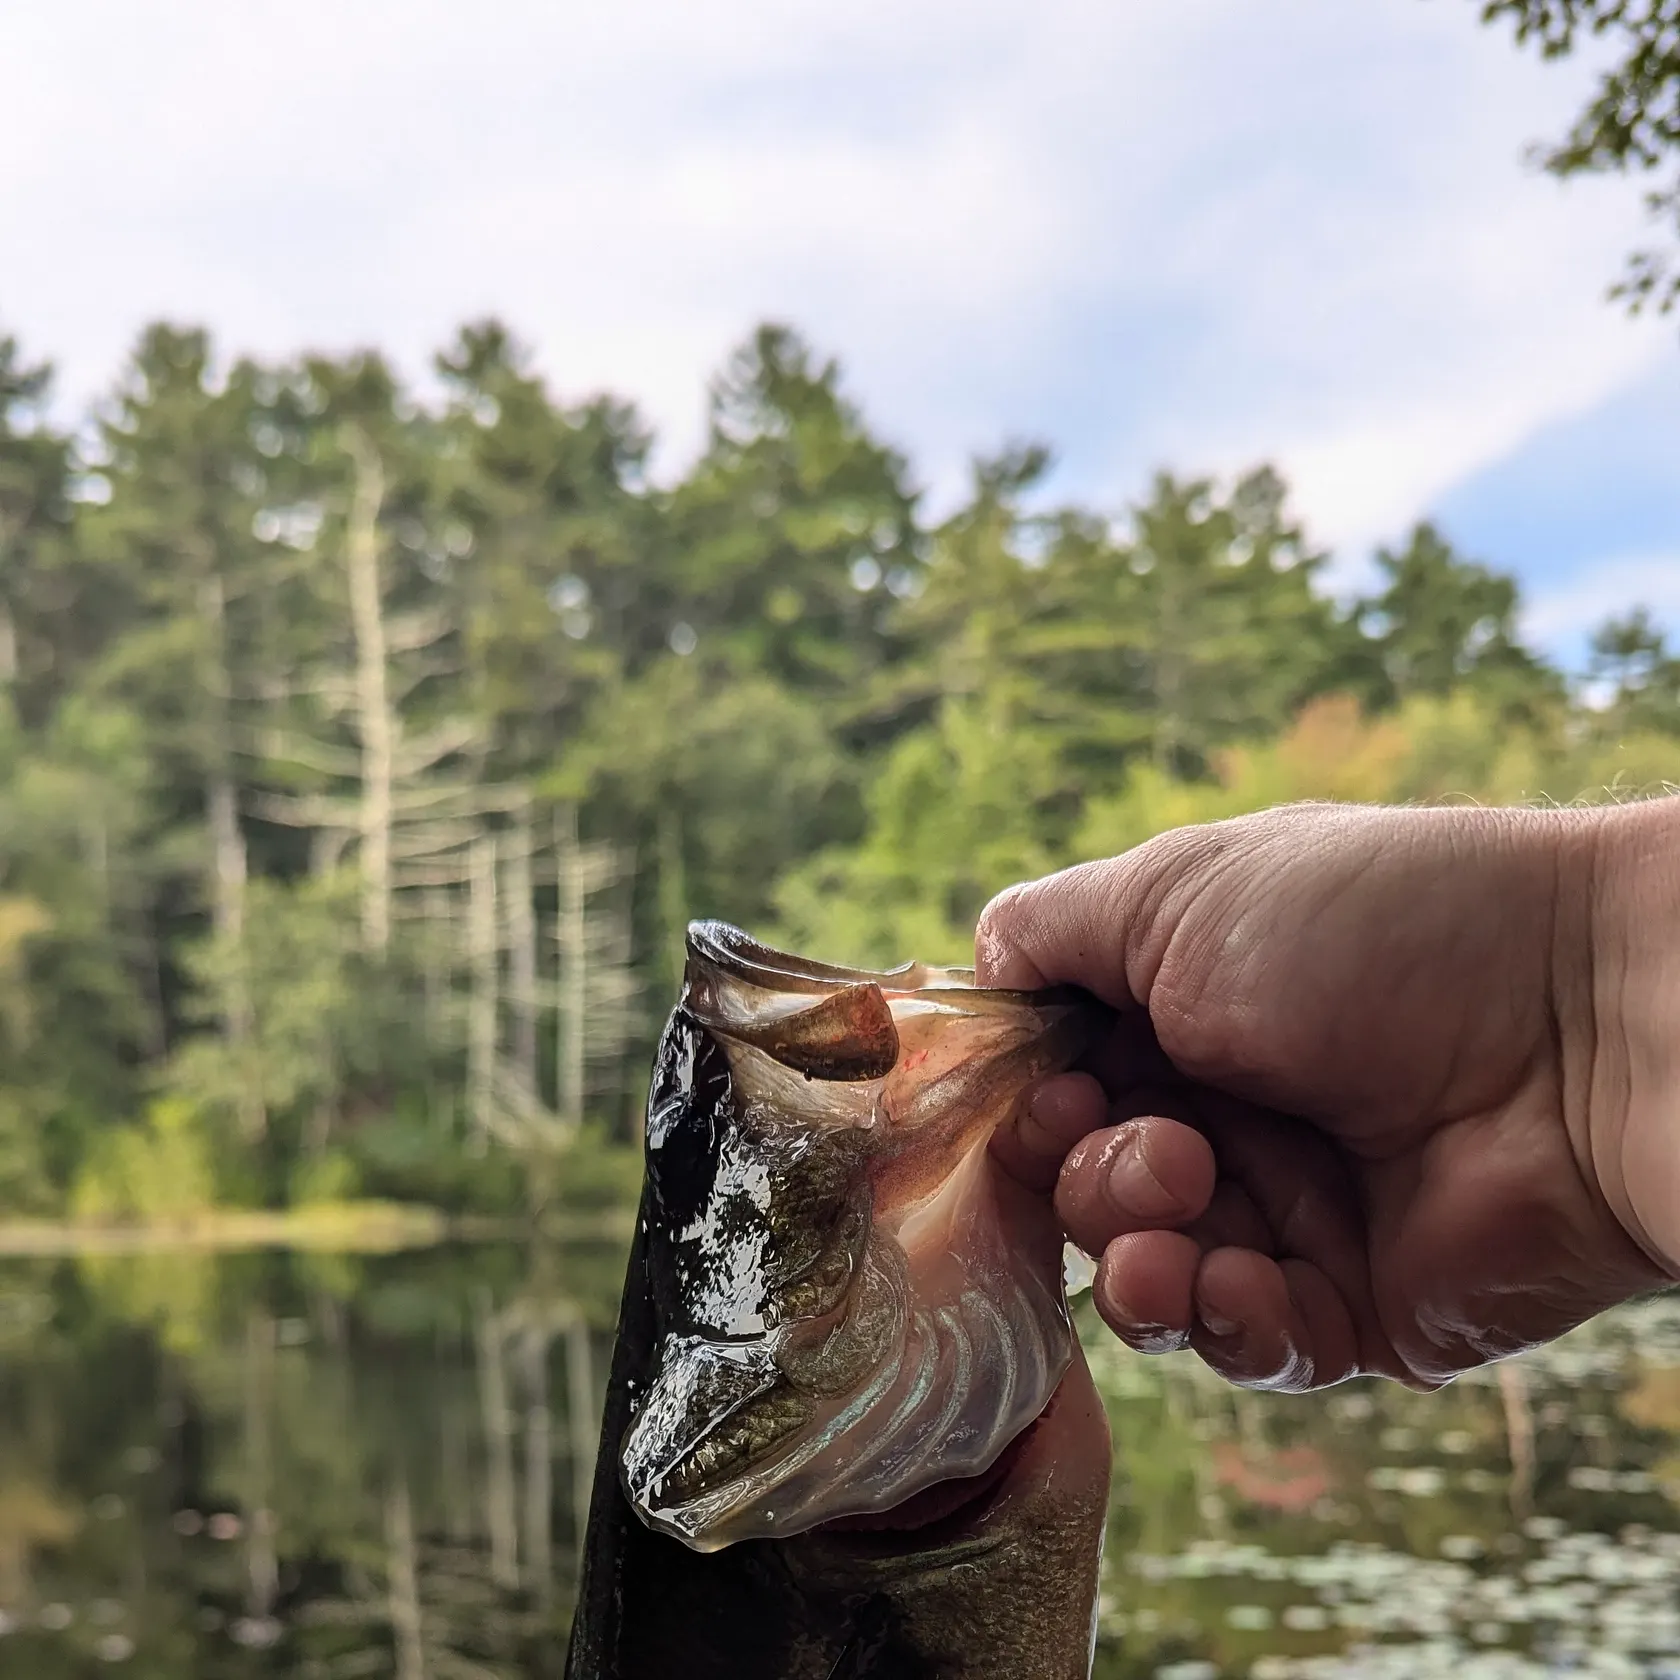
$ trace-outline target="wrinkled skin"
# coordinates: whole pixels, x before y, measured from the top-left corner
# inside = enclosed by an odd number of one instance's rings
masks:
[[[1094,1022],[1084,1000],[975,992],[965,972],[912,969],[874,977],[784,959],[713,923],[692,928],[688,980],[662,1049],[650,1098],[647,1179],[621,1314],[568,1673],[575,1680],[640,1680],[657,1675],[921,1680],[1076,1680],[1087,1673],[1109,1467],[1107,1426],[1067,1321],[1060,1285],[1060,1239],[1047,1206],[1000,1171],[986,1144],[1034,1080],[1076,1056]]]

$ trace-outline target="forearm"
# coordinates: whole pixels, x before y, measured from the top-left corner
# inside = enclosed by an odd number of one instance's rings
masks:
[[[1671,1276],[1680,1277],[1680,797],[1621,805],[1596,814],[1586,899],[1590,907],[1590,1069],[1586,1103],[1593,1165],[1607,1201],[1630,1235]]]

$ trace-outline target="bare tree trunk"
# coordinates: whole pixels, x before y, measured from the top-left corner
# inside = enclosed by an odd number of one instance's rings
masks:
[[[451,940],[452,917],[450,893],[443,887],[430,887],[425,891],[422,948],[424,961],[423,982],[423,1000],[426,1044],[431,1048],[451,1043],[446,1021],[450,990]],[[436,1055],[428,1057],[426,1088],[427,1115],[433,1125],[439,1125],[444,1102],[442,1084],[437,1075]]]
[[[559,898],[557,935],[559,943],[559,1000],[557,1014],[557,1111],[562,1122],[574,1128],[582,1123],[587,1095],[588,960],[587,889],[586,861],[578,840],[575,808],[568,807],[564,817],[557,821],[555,849]]]
[[[211,776],[207,791],[208,820],[212,838],[214,883],[213,924],[216,935],[236,948],[243,942],[245,898],[247,882],[247,853],[239,823],[236,788],[232,776],[222,769]]]
[[[213,932],[229,963],[221,1013],[223,1034],[239,1054],[239,1125],[247,1140],[260,1136],[266,1129],[266,1106],[259,1074],[248,1052],[255,1035],[255,1021],[246,964],[245,921],[248,861],[238,808],[238,791],[233,772],[232,726],[230,717],[231,685],[226,640],[225,598],[221,578],[208,568],[199,590],[199,607],[211,640],[211,693],[204,697],[209,713],[210,763],[205,792],[207,822],[211,841],[211,892]]]
[[[509,840],[506,868],[507,925],[510,954],[510,1010],[512,1021],[513,1055],[518,1079],[527,1087],[534,1101],[539,1091],[537,1039],[537,927],[533,893],[532,866],[533,839],[529,809],[521,809]]]
[[[395,1477],[385,1501],[385,1528],[387,1553],[388,1614],[392,1629],[397,1680],[425,1680],[426,1671],[416,1552],[409,1491],[406,1476]]]
[[[552,1422],[549,1407],[547,1360],[549,1337],[545,1330],[534,1325],[525,1331],[520,1342],[520,1363],[526,1403],[524,1451],[524,1579],[527,1590],[544,1606],[552,1598]]]
[[[356,653],[356,705],[361,755],[360,852],[363,945],[369,952],[382,956],[389,948],[391,917],[391,841],[396,724],[387,694],[387,644],[380,565],[379,517],[384,497],[384,470],[378,452],[359,427],[345,427],[343,444],[353,463],[354,477],[345,552]]]
[[[501,1335],[487,1295],[481,1295],[475,1312],[481,1416],[486,1444],[486,1524],[490,1546],[490,1576],[497,1585],[508,1590],[517,1590],[519,1580],[514,1480],[509,1406],[503,1365]]]
[[[1534,1419],[1529,1397],[1526,1373],[1520,1364],[1508,1359],[1496,1366],[1507,1434],[1511,1471],[1509,1502],[1514,1519],[1521,1521],[1531,1513],[1536,1466]]]
[[[499,962],[496,899],[496,839],[486,832],[473,840],[470,851],[469,872],[468,940],[471,977],[468,1026],[468,1100],[476,1148],[486,1148],[494,1120]]]
[[[575,1544],[581,1553],[591,1497],[599,1425],[595,1413],[596,1401],[592,1353],[588,1329],[581,1312],[574,1315],[566,1327],[568,1428]]]

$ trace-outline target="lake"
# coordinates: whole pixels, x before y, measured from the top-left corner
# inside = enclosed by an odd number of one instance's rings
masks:
[[[612,1243],[535,1251],[492,1245],[386,1254],[151,1254],[0,1262],[0,1674],[38,1680],[98,1675],[482,1680],[559,1675],[622,1261]],[[1105,1680],[1516,1680],[1529,1676],[1680,1677],[1680,1298],[1640,1302],[1537,1354],[1429,1397],[1369,1382],[1302,1399],[1229,1391],[1188,1359],[1141,1360],[1098,1331],[1086,1336],[1115,1427],[1118,1464],[1096,1671]]]

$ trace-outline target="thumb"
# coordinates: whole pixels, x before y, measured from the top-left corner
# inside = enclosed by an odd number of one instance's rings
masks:
[[[1138,890],[1138,873],[1129,855],[1078,865],[1035,881],[1017,884],[997,895],[982,911],[976,930],[976,980],[979,985],[1028,990],[1060,983],[1077,983],[1116,1009],[1143,1003],[1148,989],[1134,986],[1127,953],[1137,942],[1140,920],[1147,918],[1143,895]]]

